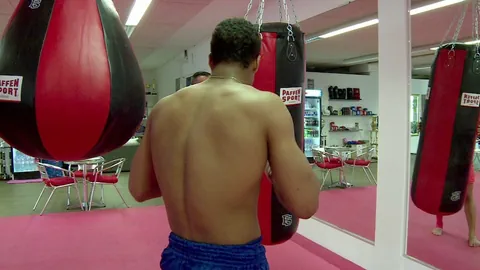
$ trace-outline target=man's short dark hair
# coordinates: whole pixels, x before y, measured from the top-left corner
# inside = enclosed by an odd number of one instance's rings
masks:
[[[261,48],[261,40],[260,35],[256,26],[250,22],[242,18],[230,18],[219,23],[214,30],[211,41],[211,58],[214,66],[220,63],[240,63],[245,69],[259,56]]]
[[[207,77],[208,77],[212,75],[208,72],[204,71],[200,71],[195,73],[192,75],[192,80],[202,76]]]

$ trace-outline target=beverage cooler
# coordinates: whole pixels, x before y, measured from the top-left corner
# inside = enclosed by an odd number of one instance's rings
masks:
[[[305,92],[305,111],[304,109],[305,116],[304,120],[305,124],[304,129],[304,148],[305,154],[311,164],[313,161],[313,155],[312,148],[316,148],[321,147],[321,98],[322,94],[321,90],[307,89]]]
[[[40,178],[40,173],[39,175],[37,164],[36,166],[35,158],[27,155],[12,147],[11,153],[12,167],[13,178],[17,180],[32,179],[36,179]]]

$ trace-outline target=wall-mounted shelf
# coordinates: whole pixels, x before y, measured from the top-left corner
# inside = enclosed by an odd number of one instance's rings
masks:
[[[356,101],[354,102],[358,101],[360,101],[363,99],[329,99],[329,101]]]
[[[363,130],[360,129],[352,129],[348,130],[329,130],[329,132],[358,132]]]
[[[322,117],[372,117],[377,115],[322,115]]]

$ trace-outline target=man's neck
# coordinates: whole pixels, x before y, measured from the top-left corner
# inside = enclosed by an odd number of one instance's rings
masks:
[[[251,75],[247,69],[235,66],[229,66],[223,65],[225,66],[219,66],[212,70],[212,78],[218,77],[225,78],[233,78],[236,80],[246,84],[251,84]]]

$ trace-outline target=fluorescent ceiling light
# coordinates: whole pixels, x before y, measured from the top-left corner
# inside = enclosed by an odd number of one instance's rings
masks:
[[[459,42],[467,45],[480,44],[480,40],[476,40],[472,41],[464,42]],[[434,48],[430,48],[430,50],[434,51],[438,50],[439,47],[432,47]]]
[[[362,22],[336,30],[326,33],[322,35],[312,37],[307,39],[306,43],[310,43],[317,40],[322,39],[333,37],[339,35],[360,29],[378,24],[379,21],[377,17],[376,19],[372,19],[367,21]],[[435,3],[416,8],[410,11],[410,15],[415,15],[423,13],[448,6],[462,2],[466,0],[444,0]]]
[[[423,67],[414,67],[413,70],[422,70],[431,69],[431,67],[429,66],[425,66]]]
[[[135,2],[128,17],[126,24],[126,26],[137,26],[144,15],[146,11],[150,5],[152,1],[153,0],[135,0]]]
[[[462,2],[466,1],[464,0],[445,0],[443,1],[442,1],[434,3],[424,6],[413,9],[410,11],[410,15],[415,15],[430,11],[448,6]]]
[[[374,25],[378,24],[379,20],[377,19],[373,19],[371,20],[359,23],[349,26],[330,32],[323,35],[321,35],[318,37],[323,39],[335,36],[349,32],[363,28]]]

